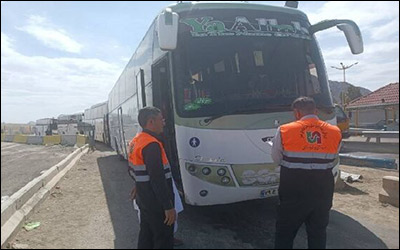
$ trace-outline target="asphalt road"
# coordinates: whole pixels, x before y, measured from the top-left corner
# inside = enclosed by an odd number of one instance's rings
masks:
[[[1,142],[1,196],[10,196],[23,187],[32,180],[40,175],[41,172],[50,168],[58,163],[75,150],[73,147],[66,147],[58,145],[51,146],[33,145]]]

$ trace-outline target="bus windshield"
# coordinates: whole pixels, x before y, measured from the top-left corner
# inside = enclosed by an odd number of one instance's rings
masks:
[[[237,26],[238,17],[229,17],[233,20],[230,25],[228,21],[224,22],[222,28],[232,33],[222,32],[216,35],[205,35],[200,32],[195,34],[192,27],[184,23],[180,33],[180,46],[175,55],[175,69],[176,79],[175,94],[178,114],[183,117],[193,117],[216,116],[226,113],[260,113],[290,110],[290,106],[294,99],[303,95],[312,96],[316,101],[318,106],[327,107],[333,106],[327,84],[323,63],[315,40],[306,35],[292,36],[288,33],[297,33],[293,25],[293,30],[281,31],[278,36],[274,33],[268,37],[266,32],[256,35],[246,35],[250,29],[262,30],[256,18],[241,17],[248,26],[243,25],[240,31],[242,36],[232,32]],[[197,18],[195,22],[205,22],[203,18]],[[282,18],[276,22],[282,23]],[[285,23],[291,23],[288,18]]]

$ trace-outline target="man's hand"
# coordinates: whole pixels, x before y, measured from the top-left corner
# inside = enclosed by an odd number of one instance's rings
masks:
[[[169,226],[173,225],[175,223],[176,219],[176,210],[174,209],[169,209],[171,210],[166,210],[165,213],[165,218],[166,216],[164,223],[165,224]]]
[[[132,190],[130,194],[130,199],[133,201],[136,197],[137,192],[136,185]]]

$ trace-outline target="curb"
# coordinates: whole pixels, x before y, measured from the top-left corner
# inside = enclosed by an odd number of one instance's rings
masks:
[[[355,166],[365,167],[378,168],[383,168],[396,170],[397,168],[396,160],[395,159],[385,158],[380,158],[364,156],[357,156],[349,154],[339,154],[341,164]]]
[[[399,143],[386,142],[382,143],[369,142],[349,141],[343,141],[342,148],[345,152],[363,151],[363,152],[384,153],[400,154],[399,153]]]
[[[50,193],[51,191],[64,176],[88,150],[88,145],[86,145],[81,148],[79,148],[72,153],[59,163],[49,169],[40,176],[30,182],[14,194],[7,200],[1,204],[1,248],[3,249],[6,245],[17,233],[24,222],[32,213],[37,205],[41,204]]]

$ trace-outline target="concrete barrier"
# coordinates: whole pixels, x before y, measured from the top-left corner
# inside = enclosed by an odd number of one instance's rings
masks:
[[[53,145],[60,144],[61,142],[61,136],[59,135],[54,135],[50,136],[44,136],[43,139],[43,144],[46,145]]]
[[[49,195],[51,191],[70,169],[73,167],[83,154],[87,152],[89,146],[85,145],[85,146],[76,150],[62,161],[48,170],[46,172],[29,183],[23,188],[13,195],[3,203],[1,205],[1,248],[3,249],[6,245],[17,233],[24,222],[34,210],[34,208],[40,204]]]
[[[28,136],[27,141],[26,143],[29,144],[38,145],[42,145],[43,143],[43,137],[41,136]]]
[[[4,141],[7,142],[13,142],[14,140],[14,135],[5,135],[5,137]]]
[[[379,158],[366,156],[357,156],[349,154],[339,154],[341,164],[354,166],[367,167],[378,168],[397,169],[396,159],[383,158]]]
[[[27,136],[25,135],[15,135],[13,141],[13,142],[18,143],[26,143],[27,141]]]
[[[17,210],[21,209],[24,204],[37,192],[43,187],[43,182],[41,176],[39,176],[30,182],[22,188],[12,195],[17,198],[15,200],[15,205]]]
[[[26,144],[43,145],[54,145],[61,144],[67,146],[73,146],[78,145],[76,146],[81,147],[88,143],[88,137],[84,135],[62,135],[42,136],[38,136],[16,135],[8,135],[2,134],[2,141],[7,142],[22,143]]]
[[[76,145],[79,147],[83,147],[82,146],[88,143],[88,137],[83,135],[77,135],[77,141]]]
[[[61,144],[63,145],[74,146],[77,142],[77,136],[79,135],[62,135],[61,138]]]
[[[397,207],[399,207],[399,177],[391,176],[384,176],[383,179],[382,185],[382,189],[379,195],[379,201],[383,203],[387,203]]]

